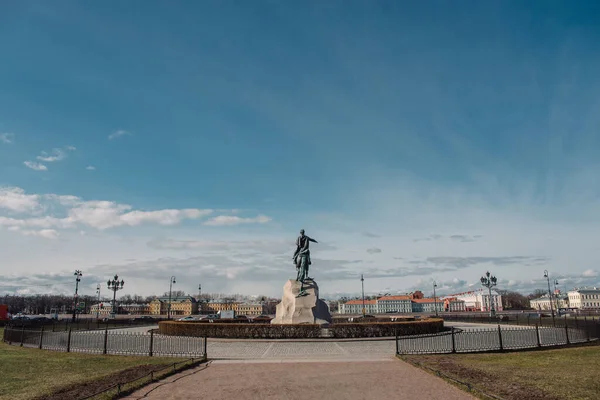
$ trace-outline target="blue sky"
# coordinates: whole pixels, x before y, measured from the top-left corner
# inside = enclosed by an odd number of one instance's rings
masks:
[[[449,292],[470,287],[487,268],[493,270],[505,287],[525,291],[538,287],[545,268],[561,278],[566,286],[597,285],[600,254],[591,237],[599,233],[598,185],[600,133],[600,27],[598,2],[431,2],[409,4],[390,1],[275,2],[33,1],[0,5],[0,204],[0,239],[11,246],[0,254],[0,272],[15,285],[1,290],[43,291],[36,283],[63,282],[66,271],[77,268],[89,271],[89,288],[116,272],[129,277],[132,293],[159,292],[174,270],[217,291],[278,294],[286,278],[294,273],[287,255],[300,227],[324,244],[313,249],[315,274],[325,293],[351,293],[360,289],[354,278],[364,272],[371,291],[405,291],[429,285],[434,278]]]

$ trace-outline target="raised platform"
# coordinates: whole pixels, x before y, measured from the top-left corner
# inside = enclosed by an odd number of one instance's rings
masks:
[[[283,292],[282,301],[276,306],[276,316],[270,323],[274,325],[293,324],[312,324],[325,325],[331,323],[332,319],[327,304],[319,299],[319,289],[317,283],[313,280],[307,280],[303,283],[291,279],[286,282],[283,288]]]

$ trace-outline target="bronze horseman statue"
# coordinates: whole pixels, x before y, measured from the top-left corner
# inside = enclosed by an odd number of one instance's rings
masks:
[[[311,263],[309,245],[310,242],[318,243],[316,240],[311,238],[306,235],[304,229],[300,229],[300,235],[295,242],[297,247],[293,257],[294,262],[296,266],[297,272],[297,277],[296,281],[300,281],[302,284],[300,292],[298,296],[306,295],[306,292],[304,290],[304,280],[314,280],[308,276],[309,267]]]

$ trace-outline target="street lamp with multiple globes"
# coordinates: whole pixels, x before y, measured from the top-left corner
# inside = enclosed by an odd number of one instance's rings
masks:
[[[82,276],[82,272],[80,270],[76,270],[74,274],[76,278],[76,285],[74,299],[73,312],[72,321],[75,322],[76,318],[76,313],[78,297],[78,285],[80,281]]]
[[[116,301],[116,292],[119,290],[123,289],[124,284],[124,280],[119,281],[118,279],[119,279],[118,275],[115,275],[113,279],[114,280],[108,280],[107,283],[108,289],[113,291],[113,308],[112,312],[115,316],[117,314]]]
[[[170,280],[169,299],[168,306],[167,319],[170,319],[171,309],[171,301],[172,289],[172,285],[176,283],[176,277],[171,275]]]
[[[436,291],[437,285],[435,281],[433,283],[433,291],[434,301],[435,313],[436,317],[438,317],[437,300],[436,295]]]
[[[489,306],[490,318],[493,318],[495,315],[494,301],[493,301],[491,292],[491,288],[497,285],[497,279],[495,276],[491,275],[489,271],[484,274],[486,275],[481,277],[480,281],[483,286],[488,288],[489,292]]]

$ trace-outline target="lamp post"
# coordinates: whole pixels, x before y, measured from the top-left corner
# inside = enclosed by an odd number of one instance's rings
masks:
[[[81,279],[82,273],[80,270],[76,270],[74,274],[76,278],[76,285],[74,299],[72,322],[75,322],[76,318],[76,311],[78,296],[78,285]]]
[[[489,294],[489,306],[490,318],[493,318],[495,316],[495,312],[494,303],[492,299],[491,288],[497,285],[497,279],[495,276],[491,275],[489,271],[484,274],[486,275],[481,277],[480,281],[483,286],[488,288]]]
[[[435,314],[437,318],[438,316],[437,302],[436,293],[436,289],[437,285],[435,281],[433,283],[434,302]]]
[[[101,286],[102,285],[98,284],[96,289],[97,297],[98,295],[97,308],[97,313],[96,317],[97,319],[99,318],[100,304],[100,298]]]
[[[176,284],[176,277],[171,275],[170,280],[169,299],[168,306],[167,319],[170,319],[171,307],[171,302],[172,286],[175,282]]]
[[[361,278],[362,296],[362,312],[364,318],[366,314],[365,305],[364,288],[364,278],[363,274],[361,274]]]
[[[118,281],[119,277],[115,274],[113,280],[108,280],[107,283],[108,289],[113,291],[113,315],[116,315],[117,311],[116,304],[116,292],[119,290],[123,289],[124,284],[124,280]]]
[[[556,308],[557,316],[560,316],[559,309],[560,311],[559,298],[559,297],[557,293],[557,285],[559,285],[558,279],[557,281],[555,278],[554,283],[554,294],[556,301]]]
[[[552,317],[553,321],[553,327],[555,324],[554,315],[554,311],[552,302],[552,295],[550,287],[549,274],[547,270],[544,270],[544,276],[547,280],[548,290],[549,297],[549,301],[551,312]]]

